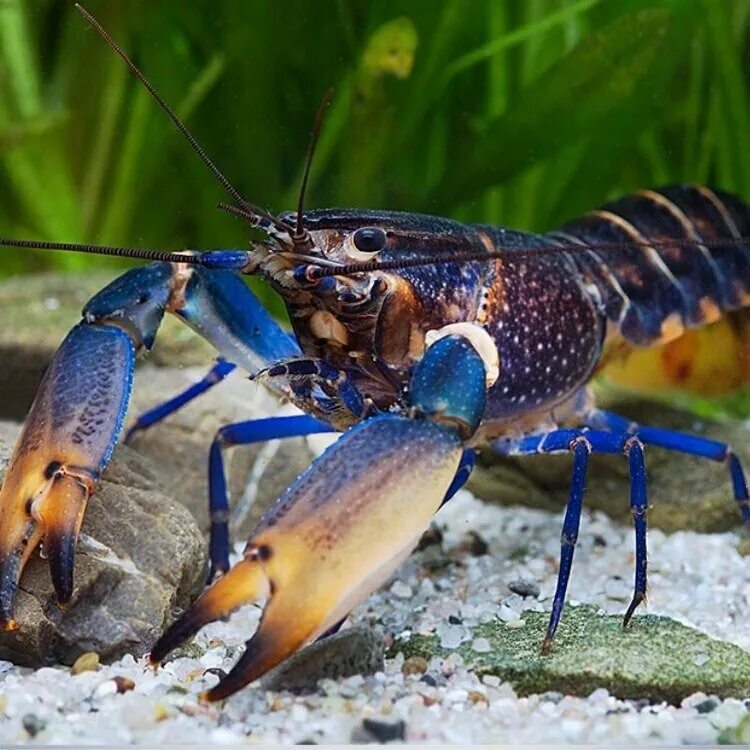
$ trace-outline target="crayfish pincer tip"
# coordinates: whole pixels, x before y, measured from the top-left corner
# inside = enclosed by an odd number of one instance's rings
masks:
[[[267,595],[268,583],[262,570],[253,560],[243,560],[228,573],[220,578],[199,597],[197,601],[174,622],[157,641],[153,647],[150,656],[151,661],[162,662],[168,653],[199,631],[204,625],[228,616],[242,605],[252,602]]]

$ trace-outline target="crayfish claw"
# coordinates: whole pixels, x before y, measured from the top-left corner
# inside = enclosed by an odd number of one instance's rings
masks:
[[[182,617],[168,629],[152,650],[151,661],[157,661],[208,622],[226,616],[240,605],[268,597],[258,629],[247,643],[246,651],[227,677],[203,696],[209,701],[222,700],[336,626],[356,606],[387,579],[414,547],[440,505],[461,461],[463,446],[456,434],[427,420],[417,421],[394,415],[380,415],[352,428],[324,452],[264,516],[248,542],[244,559],[210,587]],[[403,472],[405,450],[410,456],[410,472]]]
[[[13,600],[23,570],[32,553],[41,545],[43,556],[48,558],[54,587],[60,604],[68,602],[72,596],[75,548],[87,502],[102,468],[108,460],[119,432],[130,391],[135,348],[126,333],[114,327],[80,324],[73,329],[57,351],[46,373],[17,442],[0,491],[0,626],[7,628],[12,624]]]
[[[56,478],[44,501],[42,513],[44,534],[43,553],[48,560],[52,581],[59,603],[63,605],[70,601],[73,591],[73,580],[75,551],[77,541],[90,490],[73,475],[62,475]]]
[[[149,661],[156,666],[165,658],[167,654],[188,638],[194,635],[206,624],[226,617],[243,605],[265,598],[270,590],[270,584],[262,569],[256,560],[246,558],[239,563],[227,574],[216,580],[179,619],[174,622],[155,644],[149,656]]]

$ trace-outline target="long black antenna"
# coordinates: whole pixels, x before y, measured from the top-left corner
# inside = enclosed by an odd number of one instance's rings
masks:
[[[324,114],[332,99],[333,93],[333,89],[329,88],[325,93],[317,109],[308,147],[303,175],[298,196],[297,209],[296,229],[292,238],[295,244],[307,242],[308,236],[303,225],[303,213],[304,201],[311,167],[315,150],[321,130]]]
[[[622,252],[636,248],[680,247],[685,248],[702,247],[709,249],[716,247],[750,245],[750,237],[732,237],[719,239],[678,239],[633,241],[586,244],[569,242],[536,247],[516,247],[488,249],[482,247],[468,250],[381,261],[375,259],[371,261],[341,265],[337,267],[320,267],[311,262],[307,272],[308,279],[318,279],[334,276],[347,276],[378,271],[387,271],[454,263],[483,261],[499,258],[509,260],[526,256],[557,255],[564,253],[580,254],[588,251],[601,252]]]
[[[87,21],[91,24],[110,47],[125,63],[132,73],[147,90],[175,125],[194,151],[214,175],[218,181],[239,205],[250,206],[250,205],[206,153],[186,126],[146,77],[132,61],[124,51],[113,39],[107,30],[80,4],[76,2],[75,7]]]
[[[191,255],[176,251],[164,251],[145,248],[119,247],[72,243],[0,238],[0,246],[18,248],[78,252],[151,261],[161,261],[175,263],[184,263],[194,265],[205,265],[200,255]]]

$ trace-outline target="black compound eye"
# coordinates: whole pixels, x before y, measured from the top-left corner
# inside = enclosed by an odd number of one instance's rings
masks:
[[[352,236],[352,241],[357,250],[366,253],[376,253],[381,251],[386,245],[386,233],[381,229],[377,227],[365,227],[356,230]]]

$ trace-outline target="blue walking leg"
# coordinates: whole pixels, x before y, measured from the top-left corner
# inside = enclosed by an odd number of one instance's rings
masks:
[[[564,520],[561,538],[561,552],[559,573],[553,601],[551,614],[546,635],[542,645],[542,653],[547,654],[551,649],[554,638],[563,610],[566,592],[572,566],[574,552],[579,530],[588,461],[591,447],[585,438],[576,438],[571,448],[574,458],[570,492]]]
[[[229,517],[230,513],[222,453],[223,448],[291,437],[296,437],[319,433],[334,432],[333,428],[307,415],[295,415],[293,416],[265,418],[227,425],[218,431],[211,445],[209,457],[210,556],[211,566],[209,576],[209,582],[219,573],[224,574],[229,568]]]
[[[630,503],[635,532],[635,571],[634,594],[623,620],[623,627],[627,627],[637,607],[645,600],[647,584],[647,511],[648,507],[647,486],[643,446],[637,438],[630,438],[626,444],[626,451],[628,455],[630,476]]]
[[[641,443],[725,463],[728,467],[732,484],[734,497],[745,525],[750,527],[750,502],[747,483],[741,463],[728,444],[710,439],[666,429],[646,427],[628,420],[618,415],[604,411],[597,411],[587,420],[592,426],[621,431],[637,436]]]
[[[636,557],[635,593],[624,619],[624,626],[628,624],[636,608],[645,597],[647,564],[646,531],[647,496],[645,468],[642,445],[635,437],[617,425],[615,431],[584,429],[562,429],[543,434],[527,436],[520,439],[501,441],[493,446],[495,450],[503,455],[524,455],[570,451],[574,452],[573,478],[563,527],[560,569],[546,638],[543,644],[543,652],[547,653],[551,647],[562,613],[579,526],[588,453],[625,454],[629,457],[631,484],[631,508],[634,520]],[[587,455],[583,458],[581,444],[586,447]]]
[[[159,422],[220,382],[231,372],[236,369],[236,365],[219,357],[217,362],[203,378],[176,395],[172,398],[141,414],[127,433],[124,442],[128,443],[135,434],[148,428]]]
[[[361,420],[375,410],[372,403],[364,397],[346,373],[337,369],[321,359],[309,358],[298,358],[292,360],[279,362],[257,373],[252,379],[265,383],[290,388],[296,398],[294,402],[331,422],[337,422],[342,418],[346,424]],[[315,395],[316,387],[320,393]]]

